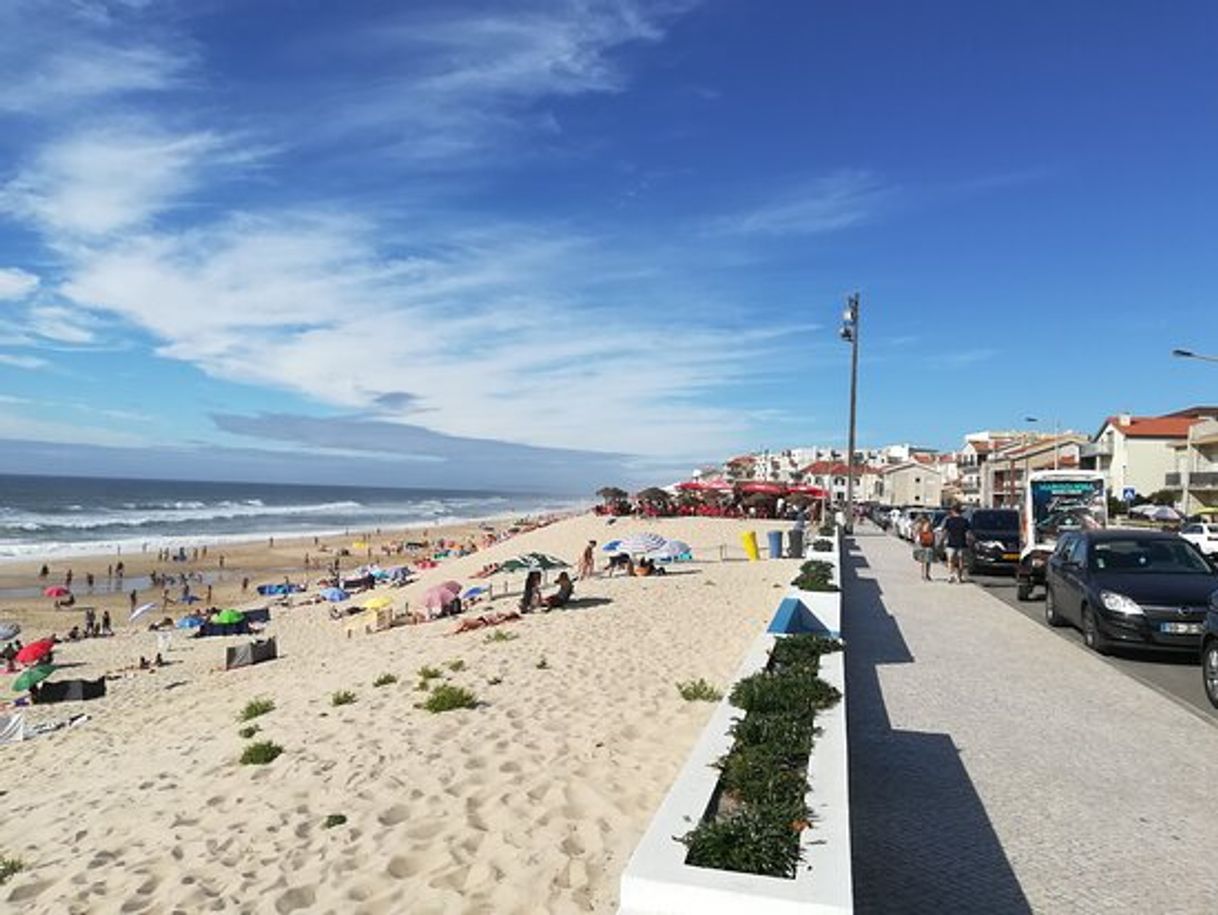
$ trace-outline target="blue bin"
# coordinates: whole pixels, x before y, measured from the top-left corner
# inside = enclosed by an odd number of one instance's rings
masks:
[[[769,555],[771,559],[783,558],[783,531],[772,531],[767,532]]]

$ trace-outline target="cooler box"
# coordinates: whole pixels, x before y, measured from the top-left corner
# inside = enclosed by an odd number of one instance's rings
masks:
[[[804,530],[796,528],[788,531],[788,558],[802,558],[804,554]]]
[[[749,561],[755,561],[759,559],[759,550],[757,540],[756,532],[751,531],[741,533],[741,539],[744,550]]]

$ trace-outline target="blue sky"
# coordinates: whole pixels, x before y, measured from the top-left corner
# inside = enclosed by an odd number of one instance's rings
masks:
[[[845,293],[863,293],[860,440],[952,446],[970,429],[1020,426],[1026,414],[1090,431],[1111,411],[1155,412],[1218,400],[1218,367],[1169,358],[1173,346],[1215,352],[1218,110],[1218,8],[1210,3],[823,3],[810,0],[574,0],[316,3],[299,0],[5,0],[0,14],[0,470],[574,489],[600,482],[662,480],[731,451],[844,441],[848,350],[835,336]]]

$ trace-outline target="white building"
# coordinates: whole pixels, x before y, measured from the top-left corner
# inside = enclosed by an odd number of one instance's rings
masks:
[[[1218,417],[1218,407],[1198,407],[1160,416],[1136,416],[1125,414],[1109,416],[1082,451],[1080,456],[1083,468],[1100,470],[1106,474],[1109,491],[1119,499],[1127,488],[1142,496],[1148,496],[1165,488],[1168,474],[1177,472],[1177,445],[1187,441],[1190,428],[1203,417]]]

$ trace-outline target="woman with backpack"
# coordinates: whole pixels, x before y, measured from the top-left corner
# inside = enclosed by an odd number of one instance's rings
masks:
[[[914,539],[916,546],[914,553],[917,561],[921,564],[923,581],[932,581],[931,568],[934,558],[934,532],[929,517],[925,514],[920,514],[916,522],[914,530]]]

